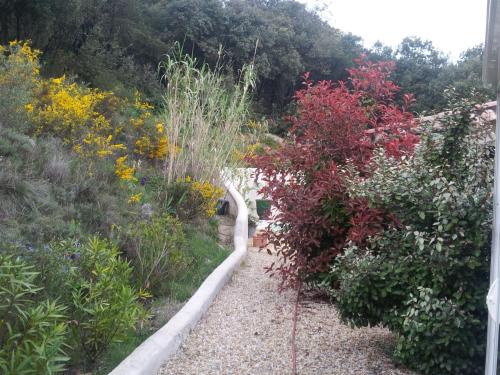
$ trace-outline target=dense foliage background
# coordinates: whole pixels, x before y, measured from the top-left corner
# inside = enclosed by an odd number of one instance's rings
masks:
[[[151,98],[158,97],[157,65],[163,55],[170,52],[175,41],[181,42],[186,52],[214,67],[219,59],[220,45],[224,50],[223,60],[231,63],[235,76],[244,64],[255,59],[257,82],[254,107],[259,113],[276,118],[274,131],[281,132],[287,127],[279,120],[281,113],[293,110],[289,105],[296,89],[300,86],[300,76],[307,71],[311,73],[311,79],[346,79],[346,70],[361,52],[366,52],[372,60],[395,60],[397,65],[392,79],[403,91],[415,94],[418,103],[412,110],[417,112],[443,109],[445,102],[443,91],[450,84],[461,87],[480,86],[481,64],[481,46],[474,47],[464,53],[459,61],[451,62],[429,42],[414,38],[405,38],[395,50],[378,43],[370,51],[363,48],[359,37],[341,31],[323,21],[317,13],[307,10],[304,5],[292,0],[72,0],[63,2],[56,0],[13,0],[0,2],[0,41],[4,44],[12,40],[32,40],[33,46],[43,51],[43,72],[50,75],[78,74],[79,78],[97,87],[119,91],[132,87],[137,88]]]

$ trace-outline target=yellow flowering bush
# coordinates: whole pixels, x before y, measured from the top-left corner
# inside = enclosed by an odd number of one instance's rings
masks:
[[[128,203],[133,204],[138,203],[144,198],[132,187],[137,181],[136,175],[144,172],[141,165],[147,168],[155,166],[151,162],[164,160],[172,150],[178,152],[176,147],[172,147],[166,132],[166,125],[155,117],[153,106],[142,98],[137,90],[130,99],[119,97],[111,92],[83,86],[66,76],[51,78],[41,77],[39,59],[42,52],[31,48],[30,43],[15,41],[6,46],[0,46],[0,113],[0,117],[6,122],[27,126],[26,132],[38,136],[51,135],[61,138],[66,145],[85,160],[89,176],[95,175],[99,159],[109,160],[114,166],[114,173],[119,179],[130,183],[122,184],[122,188],[130,189]],[[16,118],[8,118],[11,113],[16,114]],[[142,161],[149,162],[142,165]]]
[[[201,182],[199,181],[194,181],[191,185],[192,190],[199,194],[203,199],[203,208],[207,216],[210,217],[214,215],[216,211],[217,202],[224,194],[224,190],[206,181]]]
[[[154,108],[154,106],[148,103],[143,101],[139,91],[136,90],[134,93],[134,108],[139,111],[143,113],[145,117],[149,117],[151,116],[151,112]]]
[[[279,146],[278,142],[267,134],[268,132],[268,125],[267,121],[263,121],[249,120],[244,127],[245,132],[242,135],[237,149],[236,147],[231,156],[232,160],[240,165],[243,164],[248,166],[251,159],[258,155],[264,155],[269,148],[274,149]]]
[[[146,158],[150,160],[162,160],[167,156],[171,148],[166,132],[164,123],[154,121],[153,111],[154,107],[150,104],[143,101],[137,90],[134,95],[134,101],[127,103],[136,115],[130,119],[131,128],[135,130],[135,136],[133,144],[133,151],[137,156]],[[178,150],[174,148],[176,152]]]
[[[121,180],[130,181],[134,181],[135,179],[135,167],[131,167],[126,164],[127,156],[123,156],[118,158],[115,162],[115,173]]]
[[[31,48],[30,42],[26,41],[22,42],[18,41],[11,41],[8,46],[4,46],[0,45],[0,63],[3,67],[0,76],[0,85],[16,84],[21,80],[28,82],[34,82],[38,79],[40,72],[40,65],[38,60],[41,53],[40,51]]]
[[[168,138],[165,134],[165,129],[163,123],[157,123],[154,128],[154,131],[148,133],[146,129],[142,129],[143,135],[137,138],[134,144],[134,152],[138,155],[145,156],[150,159],[155,159],[160,160],[165,158],[168,154],[170,146]]]
[[[162,159],[168,154],[169,144],[163,124],[155,122],[153,114],[153,106],[142,99],[140,94],[136,91],[132,99],[119,98],[111,92],[107,92],[80,85],[65,76],[48,79],[40,77],[39,58],[42,52],[31,48],[30,43],[13,41],[7,46],[0,46],[0,90],[4,87],[16,89],[22,84],[30,84],[30,97],[15,109],[26,113],[34,126],[33,132],[38,135],[53,134],[59,136],[78,153],[83,156],[104,158],[115,155],[118,151],[149,159]],[[13,95],[3,95],[8,98]]]
[[[111,127],[108,120],[96,110],[97,105],[109,94],[101,92],[95,89],[90,89],[82,87],[74,83],[69,83],[64,75],[63,77],[46,80],[41,80],[38,85],[39,94],[28,110],[32,113],[32,118],[36,126],[37,133],[50,132],[56,133],[63,136],[67,141],[77,136],[80,131],[93,127],[98,127],[103,128],[109,131]]]
[[[108,156],[113,155],[115,151],[122,150],[127,150],[126,146],[121,143],[113,143],[113,135],[103,136],[97,135],[89,131],[83,140],[83,144],[94,146],[96,155],[101,158]],[[73,149],[77,152],[81,153],[81,145],[74,145]]]
[[[143,101],[138,91],[134,91],[134,99],[127,104],[132,110],[134,114],[130,119],[130,123],[134,129],[139,130],[144,130],[143,128],[147,125],[148,121],[153,117],[152,110],[155,108],[150,104]]]
[[[169,203],[176,214],[182,221],[191,221],[198,217],[210,217],[214,215],[216,211],[217,200],[224,195],[224,190],[207,181],[201,181],[195,180],[188,175],[182,178],[177,178],[176,182],[167,186],[167,195]]]
[[[49,133],[58,135],[78,153],[84,156],[97,156],[101,158],[112,155],[117,151],[128,150],[125,144],[115,141],[121,134],[122,129],[114,123],[109,111],[102,110],[108,106],[117,106],[118,99],[111,93],[83,87],[63,77],[51,79],[40,79],[37,84],[33,102],[27,104],[25,108],[35,126],[35,134]]]
[[[5,46],[0,45],[0,118],[2,123],[13,127],[17,129],[21,129],[25,127],[27,123],[27,115],[24,107],[31,101],[31,94],[36,81],[39,79],[40,67],[38,60],[39,52],[31,48],[29,42],[17,42],[17,41]]]
[[[244,149],[244,151],[236,150],[234,150],[232,157],[234,161],[246,163],[249,160],[258,155],[262,155],[265,151],[265,147],[267,146],[259,142],[256,143],[247,145]]]

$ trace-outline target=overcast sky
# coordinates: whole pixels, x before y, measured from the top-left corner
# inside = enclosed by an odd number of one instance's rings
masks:
[[[473,46],[484,42],[486,23],[487,0],[297,0],[310,6],[319,5],[326,9],[321,14],[331,25],[343,31],[350,32],[363,38],[365,46],[371,47],[375,41],[379,40],[387,45],[396,46],[404,37],[412,35],[432,41],[434,45],[455,60],[459,57],[460,53]]]

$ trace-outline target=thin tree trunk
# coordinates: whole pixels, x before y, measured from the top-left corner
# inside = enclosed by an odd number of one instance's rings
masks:
[[[292,324],[291,345],[292,369],[291,373],[292,375],[296,375],[297,374],[297,370],[296,347],[296,332],[298,317],[299,304],[300,298],[301,285],[300,283],[297,289],[297,294],[294,309],[294,313],[292,319]]]

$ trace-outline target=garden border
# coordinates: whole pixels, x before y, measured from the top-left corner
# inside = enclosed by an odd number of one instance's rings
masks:
[[[230,181],[226,182],[225,187],[236,203],[238,211],[234,232],[234,250],[225,261],[218,266],[207,278],[179,312],[173,317],[161,328],[146,340],[138,347],[115,368],[108,375],[155,375],[163,363],[176,352],[184,340],[210,306],[218,293],[230,278],[235,270],[246,256],[247,252],[248,226],[248,210],[243,198]]]

